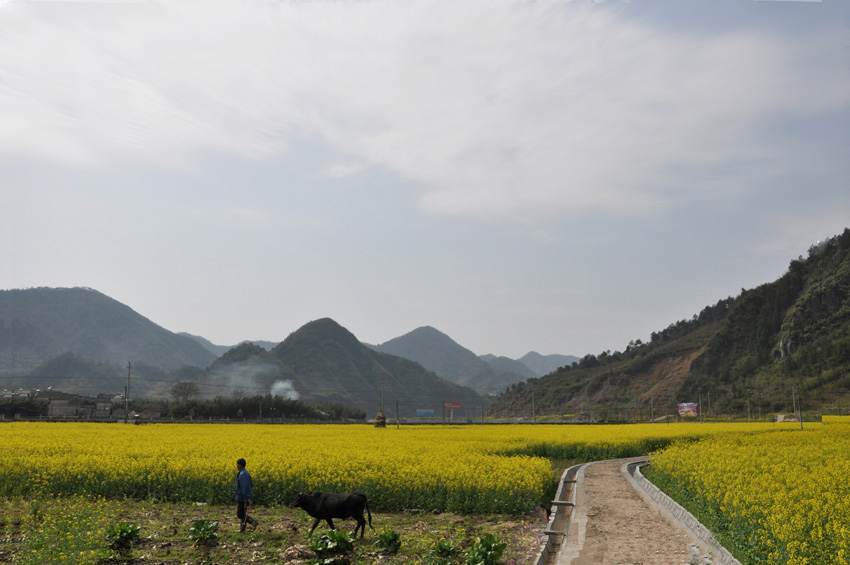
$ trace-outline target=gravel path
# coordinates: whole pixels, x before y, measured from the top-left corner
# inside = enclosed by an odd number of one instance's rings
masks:
[[[565,546],[561,549],[558,565],[679,565],[700,562],[692,560],[689,545],[697,542],[688,531],[674,522],[660,509],[649,504],[623,476],[622,469],[630,460],[620,459],[589,464],[578,471],[576,487],[576,507]]]

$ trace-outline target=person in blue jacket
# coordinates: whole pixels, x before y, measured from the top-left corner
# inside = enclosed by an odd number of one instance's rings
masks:
[[[251,475],[246,469],[246,462],[244,458],[239,458],[236,463],[238,471],[236,491],[237,515],[240,521],[240,532],[244,533],[249,522],[252,526],[252,532],[257,526],[259,522],[248,514],[252,505],[253,497],[253,488]]]

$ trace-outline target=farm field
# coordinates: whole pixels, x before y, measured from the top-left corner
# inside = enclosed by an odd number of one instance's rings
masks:
[[[170,565],[194,563],[216,564],[233,563],[288,563],[287,552],[298,546],[309,546],[311,539],[306,535],[313,521],[302,510],[279,506],[258,506],[253,514],[261,521],[257,531],[239,534],[234,505],[215,505],[122,500],[110,501],[64,497],[40,502],[38,509],[43,521],[35,523],[32,500],[0,499],[0,563],[39,565],[50,563],[98,565],[108,563]],[[456,551],[458,560],[446,559],[443,563],[462,563],[461,559],[479,538],[492,534],[507,545],[502,563],[526,563],[535,555],[545,524],[533,515],[458,515],[451,513],[409,512],[372,512],[374,530],[367,528],[366,537],[355,541],[353,551],[346,553],[352,565],[364,565],[376,563],[411,564],[438,563],[435,557],[441,546],[447,552]],[[116,524],[134,524],[140,527],[138,544],[124,556],[107,549],[108,527]],[[219,537],[216,544],[208,548],[194,545],[189,532],[195,520],[217,521]],[[388,530],[396,531],[400,535],[401,546],[395,555],[383,555],[377,537]],[[354,521],[334,522],[340,530],[352,531]],[[324,522],[315,531],[312,541],[329,532]]]
[[[802,565],[829,564],[850,565],[850,425],[842,423],[846,418],[828,418],[823,425],[806,424],[805,428],[748,435],[740,434],[723,434],[692,443],[678,443],[656,454],[645,474],[653,482],[697,516],[742,563],[756,563]]]
[[[100,517],[101,521],[84,530],[97,539],[108,523],[141,522],[151,561],[165,563],[184,546],[190,518],[220,521],[228,536],[214,551],[236,551],[248,542],[267,557],[293,543],[307,543],[304,513],[284,507],[301,490],[365,492],[376,523],[376,531],[369,531],[364,546],[360,541],[354,562],[374,562],[373,538],[386,526],[402,534],[402,553],[391,562],[430,562],[427,553],[452,527],[468,533],[454,542],[468,549],[476,534],[495,533],[509,544],[505,559],[518,559],[536,545],[544,525],[530,512],[536,504],[549,504],[560,469],[574,462],[633,456],[658,451],[676,442],[674,450],[696,448],[713,436],[757,439],[778,430],[799,431],[799,424],[646,424],[622,426],[476,426],[373,428],[368,426],[164,424],[132,426],[117,424],[55,423],[10,423],[0,425],[0,466],[0,500],[5,505],[3,515],[20,516],[5,520],[0,535],[13,540],[17,559],[24,551],[44,560],[51,542],[39,546],[33,531],[56,534],[81,522],[68,516]],[[234,517],[235,459],[244,456],[254,478],[255,498],[270,527],[253,534],[252,543],[237,535]],[[105,546],[92,543],[101,550],[75,549],[78,563],[81,550],[97,562]],[[814,430],[848,428],[839,424],[832,426],[806,425]],[[163,553],[162,538],[170,553]],[[64,562],[55,555],[52,562]]]

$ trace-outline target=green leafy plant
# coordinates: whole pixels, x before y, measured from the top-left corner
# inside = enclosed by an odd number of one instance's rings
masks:
[[[347,532],[339,530],[332,530],[311,542],[310,548],[320,556],[325,556],[344,553],[353,549],[353,537]]]
[[[218,522],[204,519],[194,521],[189,531],[189,538],[193,541],[193,545],[209,547],[216,545],[219,537],[218,528]]]
[[[381,553],[388,554],[396,554],[399,550],[401,546],[401,542],[400,535],[393,530],[385,530],[379,534],[376,543],[378,546]]]
[[[455,558],[459,553],[459,548],[451,542],[441,538],[429,552],[430,557],[439,558],[445,560]]]
[[[498,537],[492,534],[488,534],[483,538],[478,538],[470,550],[466,558],[466,565],[497,565],[499,562],[508,544],[499,541]]]
[[[137,525],[133,524],[119,524],[111,525],[107,530],[107,536],[110,549],[123,553],[130,551],[134,545],[138,542],[141,528]]]

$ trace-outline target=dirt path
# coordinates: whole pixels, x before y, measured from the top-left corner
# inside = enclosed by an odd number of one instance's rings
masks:
[[[688,545],[695,541],[691,534],[675,523],[659,509],[650,505],[635,489],[622,474],[624,459],[590,464],[580,470],[576,486],[576,508],[570,528],[567,543],[561,551],[558,565],[678,565],[692,563]]]

